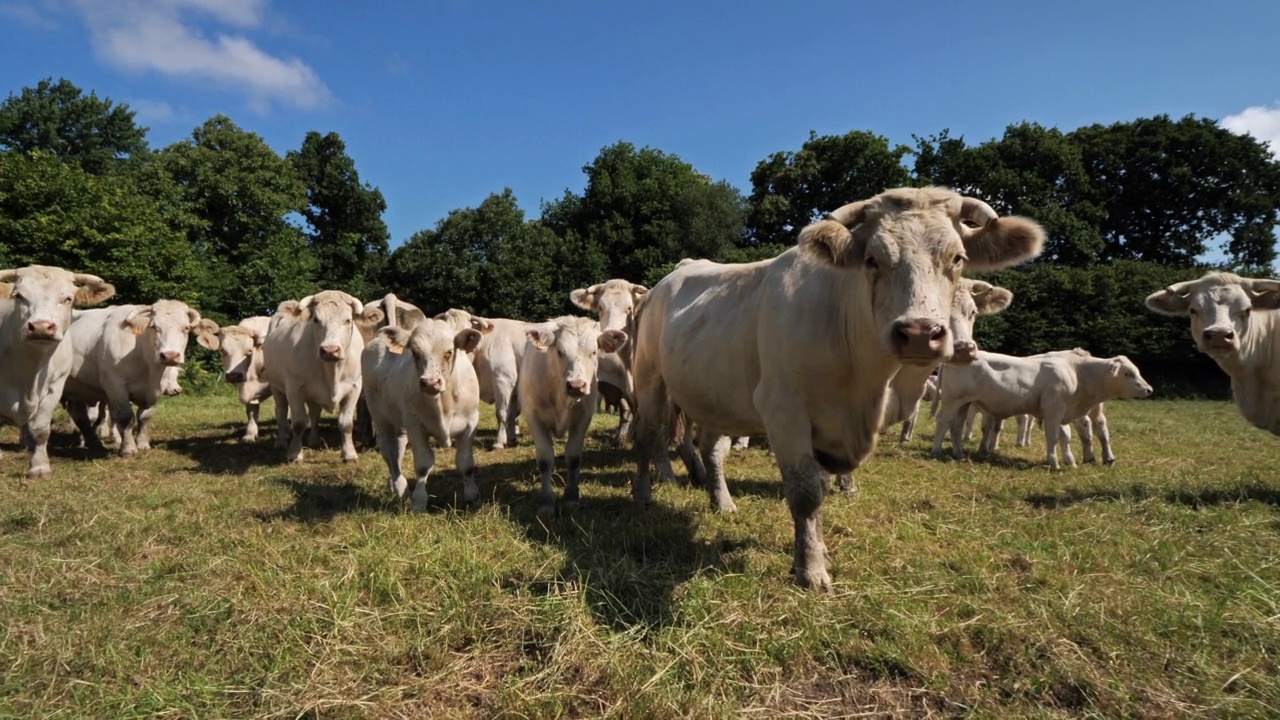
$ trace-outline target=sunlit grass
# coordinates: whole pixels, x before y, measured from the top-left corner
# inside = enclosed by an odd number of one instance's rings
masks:
[[[791,528],[774,465],[760,448],[731,454],[728,474],[740,513],[714,516],[701,489],[658,486],[653,507],[640,512],[629,501],[630,457],[608,440],[616,417],[599,417],[587,448],[582,505],[572,517],[537,519],[532,445],[478,453],[483,508],[466,513],[450,450],[439,452],[431,512],[417,515],[388,495],[382,460],[367,449],[355,465],[341,464],[332,419],[324,426],[329,448],[310,452],[301,467],[281,465],[269,423],[259,444],[236,442],[243,416],[233,398],[220,396],[167,400],[156,415],[156,449],[130,462],[73,449],[66,420],[59,424],[52,481],[22,480],[26,459],[10,426],[0,441],[0,715],[18,717],[572,716],[659,717],[843,716],[879,712],[917,715],[1050,716],[1280,715],[1280,485],[1276,477],[1277,438],[1247,426],[1228,403],[1152,401],[1108,404],[1118,464],[1050,472],[1042,466],[1043,435],[1029,449],[1003,448],[996,458],[941,463],[928,458],[932,422],[907,446],[888,439],[858,475],[856,495],[830,495],[823,514],[836,592],[820,596],[790,582]],[[489,411],[481,428],[486,447],[495,428]]]

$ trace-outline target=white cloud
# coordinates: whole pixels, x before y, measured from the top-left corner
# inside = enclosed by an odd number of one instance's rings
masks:
[[[317,106],[329,99],[329,91],[312,68],[300,59],[273,55],[264,51],[244,35],[215,32],[209,37],[197,26],[196,20],[209,20],[247,30],[259,27],[263,21],[266,0],[74,0],[90,31],[96,52],[108,63],[126,70],[158,72],[173,77],[206,81],[247,93],[255,106],[265,107],[273,101],[282,101],[304,108]]]
[[[1273,154],[1280,155],[1280,101],[1271,107],[1261,106],[1249,107],[1240,113],[1223,118],[1220,123],[1221,127],[1240,134],[1247,134],[1269,146]]]
[[[28,1],[18,0],[13,2],[0,2],[0,16],[7,17],[26,25],[47,30],[55,29],[57,25],[55,21],[38,7]]]
[[[170,104],[164,101],[142,99],[129,102],[129,108],[135,112],[137,121],[142,124],[152,123],[161,124],[170,123],[177,119],[178,114]]]

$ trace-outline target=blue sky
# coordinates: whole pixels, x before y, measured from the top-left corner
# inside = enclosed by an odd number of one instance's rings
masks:
[[[179,140],[216,112],[261,135],[281,154],[298,147],[307,130],[340,133],[363,178],[385,194],[393,246],[442,219],[450,209],[472,206],[509,185],[531,217],[541,203],[583,188],[582,168],[605,146],[621,140],[677,154],[703,172],[749,192],[752,167],[772,152],[798,149],[812,129],[823,135],[870,129],[899,144],[947,129],[973,143],[999,136],[1007,125],[1025,120],[1065,129],[1161,114],[1205,116],[1280,145],[1280,2],[900,2],[494,2],[365,2],[266,0],[0,0],[0,94],[16,93],[46,77],[60,77],[135,109],[154,148]]]

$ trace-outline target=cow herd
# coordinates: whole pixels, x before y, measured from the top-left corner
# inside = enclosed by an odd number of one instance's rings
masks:
[[[686,259],[651,289],[617,279],[572,292],[570,301],[600,318],[565,316],[539,323],[477,317],[454,308],[432,316],[391,294],[370,303],[333,289],[280,304],[275,313],[220,327],[180,301],[76,310],[110,299],[115,289],[100,277],[43,265],[0,271],[0,417],[18,425],[31,454],[28,478],[51,475],[47,448],[53,411],[61,402],[88,444],[104,429],[119,434],[119,455],[127,457],[148,449],[151,417],[161,395],[174,393],[189,336],[220,354],[226,379],[237,386],[247,416],[243,442],[257,441],[260,402],[275,399],[276,445],[287,462],[302,461],[304,433],[315,444],[320,412],[337,413],[343,461],[356,460],[356,439],[375,444],[386,461],[390,491],[425,510],[435,446],[454,447],[467,503],[479,504],[474,447],[481,401],[496,406],[496,449],[517,443],[517,416],[523,416],[536,449],[539,515],[577,504],[585,435],[602,396],[620,407],[619,440],[635,439],[634,499],[649,504],[653,476],[675,480],[668,449],[674,441],[693,481],[705,483],[713,509],[733,511],[724,468],[732,437],[764,436],[776,458],[795,531],[793,571],[803,587],[830,587],[819,513],[833,473],[849,488],[851,472],[869,457],[881,432],[901,422],[903,440],[910,439],[921,399],[931,395],[938,410],[933,453],[940,458],[946,435],[960,459],[966,422],[983,413],[983,449],[994,451],[1003,419],[1020,417],[1020,445],[1035,418],[1044,426],[1048,466],[1073,465],[1069,428],[1075,423],[1090,462],[1095,430],[1106,463],[1114,462],[1103,404],[1113,398],[1147,397],[1153,390],[1126,357],[1096,358],[1080,348],[1024,358],[979,351],[971,336],[976,317],[1002,311],[1014,300],[1010,291],[962,275],[997,270],[1038,256],[1045,234],[1033,220],[998,216],[985,202],[941,188],[902,188],[842,207],[800,231],[798,245],[769,260],[739,265]],[[1237,404],[1248,421],[1280,435],[1278,316],[1280,282],[1217,273],[1158,291],[1146,300],[1155,313],[1190,317],[1195,343],[1231,376]],[[555,438],[566,438],[563,497],[554,495]],[[413,448],[413,487],[401,467],[407,446]]]

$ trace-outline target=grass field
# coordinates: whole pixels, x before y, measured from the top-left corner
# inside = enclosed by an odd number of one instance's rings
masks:
[[[388,496],[382,459],[370,450],[345,467],[334,449],[312,451],[300,467],[280,465],[269,423],[257,445],[237,444],[243,414],[231,396],[168,399],[156,414],[156,449],[130,462],[73,449],[65,417],[57,429],[53,480],[28,482],[14,427],[0,440],[0,712],[3,717],[631,717],[1082,716],[1280,716],[1280,484],[1276,438],[1247,426],[1227,403],[1150,401],[1109,404],[1118,464],[1052,473],[1042,467],[1043,435],[1028,448],[958,463],[929,460],[932,423],[909,445],[887,439],[857,477],[856,495],[831,494],[823,514],[836,591],[825,595],[800,590],[790,582],[791,526],[775,468],[762,449],[733,453],[728,464],[738,515],[713,516],[702,490],[659,485],[654,506],[640,512],[629,501],[630,458],[608,440],[615,417],[598,417],[584,464],[583,502],[574,515],[542,522],[535,516],[533,450],[524,437],[519,448],[478,453],[483,508],[466,513],[449,451],[440,452],[431,512],[416,514]],[[481,429],[485,447],[494,438],[491,410]],[[325,438],[336,449],[336,430],[328,418]]]

